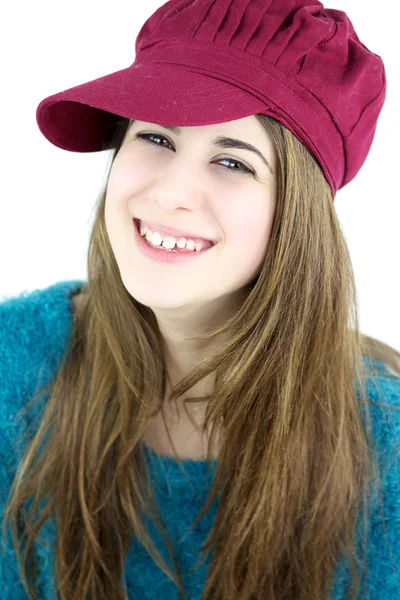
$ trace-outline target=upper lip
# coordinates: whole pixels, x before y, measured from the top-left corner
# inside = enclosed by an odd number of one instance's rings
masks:
[[[143,220],[135,218],[134,220],[138,223],[139,227],[142,223],[147,226],[153,231],[158,231],[161,235],[166,234],[172,236],[176,238],[180,237],[184,237],[188,239],[197,240],[195,239],[202,240],[212,242],[213,244],[217,243],[213,240],[200,235],[188,233],[178,229],[174,229],[164,225],[157,223],[148,221],[144,219]]]

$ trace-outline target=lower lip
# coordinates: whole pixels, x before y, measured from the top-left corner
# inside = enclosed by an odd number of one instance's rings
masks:
[[[138,246],[142,253],[149,258],[163,262],[170,263],[177,263],[195,260],[197,258],[213,248],[213,246],[204,250],[198,251],[195,250],[186,252],[174,252],[160,249],[150,246],[140,234],[137,223],[133,220],[135,235]]]

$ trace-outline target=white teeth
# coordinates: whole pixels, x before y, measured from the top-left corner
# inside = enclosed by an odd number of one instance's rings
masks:
[[[184,237],[182,237],[177,241],[174,237],[170,236],[163,237],[160,233],[156,231],[152,231],[145,226],[140,223],[140,235],[145,238],[150,244],[154,246],[158,246],[162,245],[164,248],[172,250],[176,246],[181,249],[185,248],[191,251],[195,250],[198,251],[202,250],[202,243],[200,242],[196,243],[192,240],[188,240]]]

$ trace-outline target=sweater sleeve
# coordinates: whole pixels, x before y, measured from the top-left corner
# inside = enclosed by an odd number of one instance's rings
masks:
[[[371,390],[371,399],[382,404],[382,406],[373,405],[373,415],[376,425],[376,436],[378,455],[378,460],[381,465],[382,496],[383,516],[381,512],[381,506],[377,503],[374,508],[371,523],[371,552],[368,558],[369,567],[374,575],[370,582],[369,589],[371,600],[392,600],[400,597],[400,378],[388,375],[379,377],[380,388],[373,386]]]
[[[375,383],[368,384],[368,394],[373,442],[375,447],[381,485],[381,489],[370,486],[370,503],[368,515],[368,537],[367,550],[364,549],[362,536],[364,532],[361,520],[364,516],[359,513],[356,554],[362,564],[366,556],[367,571],[365,576],[359,568],[360,577],[360,589],[356,600],[392,600],[400,598],[400,377],[381,373]],[[338,563],[334,587],[330,600],[342,600],[347,592],[352,589],[350,571],[342,558]]]
[[[19,462],[23,455],[25,447],[22,441],[27,428],[37,416],[43,404],[43,399],[32,405],[31,411],[25,410],[26,403],[41,389],[51,382],[58,367],[61,356],[70,331],[71,317],[69,310],[69,296],[81,283],[72,281],[56,283],[48,288],[26,293],[0,302],[0,528],[0,600],[27,600],[27,595],[22,585],[18,569],[17,557],[11,541],[11,534],[9,524],[3,537],[3,529],[5,508],[10,499],[11,485],[16,475]]]

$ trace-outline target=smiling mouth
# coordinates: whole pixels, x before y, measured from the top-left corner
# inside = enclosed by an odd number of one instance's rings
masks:
[[[196,253],[203,252],[213,247],[216,244],[210,240],[202,240],[197,238],[193,236],[164,236],[167,237],[174,237],[177,242],[183,237],[186,237],[187,240],[191,240],[195,243],[195,247],[200,242],[201,246],[200,250],[192,248],[187,248],[186,246],[182,248],[178,247],[176,243],[173,249],[164,247],[162,244],[158,245],[152,243],[147,240],[146,235],[140,235],[141,221],[134,218],[135,225],[138,232],[140,236],[150,247],[166,251],[177,253]]]

